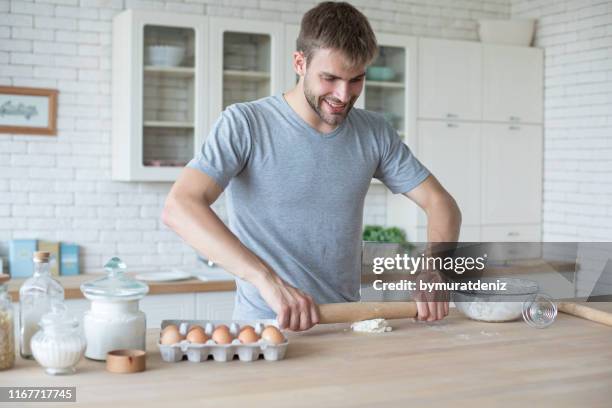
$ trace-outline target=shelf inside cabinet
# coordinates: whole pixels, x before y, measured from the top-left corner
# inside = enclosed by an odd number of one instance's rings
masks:
[[[365,84],[366,87],[388,88],[403,89],[404,89],[404,83],[400,82],[383,81],[379,81],[367,80]]]
[[[193,76],[195,72],[194,68],[190,67],[178,67],[162,66],[148,65],[144,67],[144,73],[155,73],[171,75],[182,77],[189,77]]]
[[[144,124],[145,127],[171,128],[193,128],[194,126],[195,125],[191,122],[166,121],[145,121]]]
[[[269,80],[270,76],[269,72],[255,71],[231,70],[224,70],[223,72],[225,76],[243,79],[264,80]]]

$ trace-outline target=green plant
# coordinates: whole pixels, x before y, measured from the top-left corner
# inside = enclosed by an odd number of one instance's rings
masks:
[[[362,237],[363,241],[367,241],[389,243],[395,243],[400,244],[404,249],[409,249],[413,246],[406,240],[406,235],[404,231],[397,227],[392,227],[386,228],[376,225],[366,225],[363,231]]]

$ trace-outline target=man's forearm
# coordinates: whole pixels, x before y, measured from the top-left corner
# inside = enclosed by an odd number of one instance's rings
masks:
[[[167,200],[163,213],[163,222],[199,253],[206,255],[208,259],[218,264],[231,273],[242,279],[252,283],[262,280],[273,274],[269,267],[256,255],[241,243],[239,239],[231,232],[210,207],[209,205],[193,198],[184,197],[178,198],[170,196]]]
[[[448,198],[439,201],[433,204],[427,212],[428,226],[428,241],[432,246],[432,243],[455,243],[459,238],[461,223],[461,213],[455,201],[452,197],[448,196]]]

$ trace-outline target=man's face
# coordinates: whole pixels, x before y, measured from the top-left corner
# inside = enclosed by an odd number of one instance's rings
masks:
[[[365,66],[349,66],[346,59],[341,52],[328,49],[319,49],[314,52],[304,75],[303,85],[305,98],[311,107],[323,122],[331,126],[337,126],[344,120],[362,91],[365,77]]]

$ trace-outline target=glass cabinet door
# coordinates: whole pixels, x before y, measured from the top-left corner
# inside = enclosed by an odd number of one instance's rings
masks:
[[[271,36],[267,34],[260,34],[225,31],[223,35],[223,109],[232,104],[240,102],[251,101],[270,95],[271,91],[270,85],[271,81]]]
[[[204,67],[208,60],[208,20],[206,16],[189,15],[130,9],[116,15],[113,19],[113,44],[112,71],[113,149],[112,180],[131,181],[172,181],[176,179],[183,167],[193,156],[200,143],[201,135],[207,124],[208,85],[207,81],[208,69]]]
[[[376,112],[381,113],[384,117],[398,133],[403,138],[406,133],[406,85],[406,51],[404,47],[390,46],[381,45],[379,48],[379,54],[376,60],[367,68],[364,95],[364,104],[365,109]]]
[[[279,23],[270,23],[236,19],[216,18],[210,20],[211,81],[210,116],[213,123],[224,109],[231,104],[256,100],[282,91],[283,79],[282,65],[283,25]]]
[[[191,28],[144,25],[143,70],[143,130],[142,157],[144,166],[163,167],[183,167],[193,157],[194,143],[195,41],[195,30]]]

